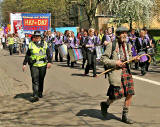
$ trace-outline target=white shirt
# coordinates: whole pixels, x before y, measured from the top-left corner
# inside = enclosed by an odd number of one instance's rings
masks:
[[[29,45],[29,39],[27,38],[25,38],[26,44]]]
[[[2,37],[2,43],[5,43],[5,37]]]

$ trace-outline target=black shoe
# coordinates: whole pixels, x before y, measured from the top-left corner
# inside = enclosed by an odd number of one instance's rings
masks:
[[[83,76],[88,76],[88,74],[84,73]]]
[[[127,116],[122,116],[122,122],[123,122],[127,124],[133,124],[134,122],[126,117]]]
[[[41,98],[43,98],[43,94],[41,93],[39,93],[38,97]]]
[[[109,106],[108,106],[106,102],[102,102],[100,103],[101,109],[101,115],[102,113],[103,117],[107,117],[107,113],[109,113],[107,111]]]
[[[144,75],[147,73],[143,70],[141,70],[141,74]]]
[[[74,67],[74,63],[71,63],[71,67],[73,68]]]
[[[97,77],[96,73],[95,75],[94,73],[93,77]]]
[[[32,103],[39,101],[39,98],[37,97],[33,97],[31,100]]]
[[[146,67],[146,71],[148,72],[148,67]]]
[[[133,124],[134,122],[132,120],[128,119],[128,108],[124,107],[123,109],[122,116],[122,122],[126,123],[127,124]]]

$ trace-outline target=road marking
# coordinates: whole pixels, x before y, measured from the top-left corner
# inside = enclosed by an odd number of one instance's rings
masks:
[[[147,79],[146,79],[136,76],[133,75],[133,78],[139,80],[140,80],[151,83],[151,84],[158,85],[160,86],[160,82],[155,81]]]

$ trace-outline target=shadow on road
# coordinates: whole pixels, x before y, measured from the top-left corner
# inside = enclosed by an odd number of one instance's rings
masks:
[[[6,55],[2,55],[5,56],[11,56],[8,54],[4,54]]]
[[[150,70],[149,71],[149,72],[154,73],[160,73],[160,71]]]
[[[70,68],[73,69],[83,70],[80,66],[79,64],[75,64],[74,67],[69,66]],[[68,67],[68,66],[67,64],[58,64],[58,66],[63,67]]]
[[[140,75],[140,72],[131,72],[132,75]]]
[[[26,57],[24,55],[20,55],[16,54],[18,55],[13,55],[13,57]]]
[[[86,77],[93,77],[89,75],[85,75],[81,73],[82,74],[70,74],[73,76]]]
[[[85,110],[80,110],[80,112],[75,115],[77,116],[81,116],[95,118],[102,120],[109,120],[114,119],[120,121],[121,121],[121,119],[117,117],[113,114],[109,113],[108,114],[107,118],[105,118],[101,115],[101,111],[96,109],[83,109]]]
[[[68,67],[67,64],[58,64],[58,66],[63,67]]]
[[[31,101],[31,99],[33,94],[31,93],[20,93],[22,94],[17,94],[14,98],[14,99],[21,98],[29,101],[30,103]]]

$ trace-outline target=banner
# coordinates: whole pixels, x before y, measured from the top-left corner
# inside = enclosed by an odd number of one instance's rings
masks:
[[[21,13],[10,13],[10,17],[11,29],[11,33],[17,33],[18,30],[22,29],[22,20]]]
[[[22,25],[24,32],[27,31],[37,31],[35,30],[42,31],[46,31],[50,30],[51,24],[51,20],[50,22],[51,18],[51,14],[49,13],[22,13]]]
[[[22,20],[15,20],[13,21],[14,33],[18,33],[18,31],[22,29]]]
[[[54,29],[57,29],[55,30],[63,33],[67,30],[72,31],[73,31],[75,36],[77,36],[77,27],[58,27]]]

